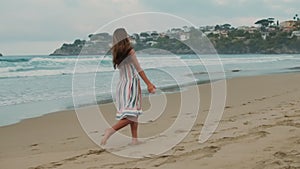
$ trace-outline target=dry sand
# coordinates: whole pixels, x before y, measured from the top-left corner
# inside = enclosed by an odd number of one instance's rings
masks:
[[[74,111],[64,111],[45,115],[41,117],[24,120],[17,124],[6,126],[0,128],[0,169],[36,169],[61,168],[68,169],[133,168],[156,168],[173,169],[177,168],[194,169],[198,168],[209,169],[227,169],[253,168],[257,169],[264,168],[272,169],[295,168],[300,168],[300,73],[285,74],[238,78],[227,80],[228,90],[226,106],[222,119],[217,129],[209,140],[202,144],[198,142],[199,134],[207,115],[210,101],[210,84],[199,85],[199,90],[201,94],[201,108],[196,123],[183,141],[163,154],[136,159],[117,156],[99,147],[91,141],[80,125]],[[139,136],[146,137],[156,135],[172,125],[177,116],[180,101],[180,93],[167,94],[168,103],[162,116],[158,119],[150,123],[139,125]],[[113,104],[106,104],[99,107],[111,125],[114,121],[114,114],[115,110]],[[147,152],[147,142],[137,146],[125,146],[121,151],[137,148]],[[100,140],[103,129],[91,131]],[[143,107],[144,111],[150,108],[149,101],[145,97]],[[120,132],[130,136],[128,127]],[[108,142],[112,144],[118,140],[113,137]],[[89,114],[91,109],[87,107],[85,111]],[[175,131],[176,135],[184,134],[179,131]],[[160,139],[158,135],[155,139]],[[93,123],[97,122],[96,118]]]

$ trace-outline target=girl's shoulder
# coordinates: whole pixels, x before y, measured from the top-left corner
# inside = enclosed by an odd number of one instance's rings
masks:
[[[132,48],[131,48],[128,55],[130,56],[134,56],[136,54],[134,49]]]

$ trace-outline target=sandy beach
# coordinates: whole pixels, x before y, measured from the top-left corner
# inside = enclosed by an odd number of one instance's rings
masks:
[[[199,134],[206,118],[210,102],[210,84],[202,84],[198,86],[201,96],[201,104],[199,114],[193,127],[184,140],[164,154],[136,159],[117,156],[98,146],[92,141],[82,129],[74,111],[65,111],[48,114],[37,118],[27,119],[12,125],[0,127],[0,169],[46,169],[50,168],[61,169],[99,169],[108,168],[112,169],[127,168],[143,169],[154,168],[173,169],[177,168],[196,169],[200,168],[207,169],[253,169],[267,169],[300,168],[300,73],[290,73],[288,74],[278,74],[261,76],[236,78],[227,80],[227,98],[225,110],[221,121],[217,129],[209,140],[202,144],[198,143]],[[150,123],[140,125],[139,130],[140,137],[145,137],[157,134],[171,125],[176,118],[180,93],[167,94],[168,103],[162,116],[158,119]],[[115,107],[110,103],[99,106],[110,124],[114,124]],[[144,98],[143,110],[147,110],[150,106],[148,98]],[[93,131],[100,139],[103,129]],[[128,127],[120,132],[130,136],[130,131]],[[146,152],[147,141],[139,146]],[[85,108],[87,113],[92,110]],[[174,134],[181,135],[180,131]],[[115,141],[112,137],[109,142]],[[127,149],[132,149],[128,145]]]

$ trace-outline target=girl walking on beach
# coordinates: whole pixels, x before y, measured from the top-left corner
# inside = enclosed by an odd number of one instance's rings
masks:
[[[113,34],[113,45],[112,49],[113,61],[114,69],[118,68],[120,77],[119,81],[117,85],[116,98],[116,106],[117,110],[116,119],[119,120],[117,123],[110,128],[106,129],[102,140],[100,145],[105,145],[110,136],[125,126],[130,125],[131,129],[132,139],[132,144],[138,144],[138,131],[137,133],[138,125],[138,116],[142,113],[142,109],[141,102],[142,104],[141,90],[139,76],[143,79],[147,86],[149,93],[155,93],[156,88],[149,80],[140,65],[138,61],[134,50],[131,46],[129,38],[127,33],[124,28],[117,28]]]

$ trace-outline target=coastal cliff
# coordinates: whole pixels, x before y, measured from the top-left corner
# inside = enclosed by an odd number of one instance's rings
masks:
[[[262,32],[258,29],[244,30],[233,28],[228,28],[226,29],[218,28],[222,30],[207,33],[201,30],[210,41],[219,54],[300,54],[300,37],[296,36],[291,36],[293,32],[285,32],[278,29],[273,30],[267,33],[266,32]],[[145,32],[138,34],[134,34],[130,37],[133,45],[137,51],[150,48],[154,48],[163,49],[160,51],[166,50],[175,54],[193,54],[194,52],[184,43],[194,38],[195,32],[200,32],[194,28],[190,28],[189,30],[185,31],[179,28],[173,29],[167,33]],[[107,33],[94,34],[89,35],[89,40],[76,40],[71,44],[63,44],[62,47],[54,51],[51,55],[100,55],[108,53],[110,49],[112,36]],[[154,50],[156,52],[148,54],[160,54],[158,50]],[[206,53],[204,48],[202,53]]]
[[[110,48],[110,42],[112,38],[108,33],[100,33],[98,34],[91,34],[87,37],[89,37],[89,40],[82,40],[78,39],[76,40],[71,44],[63,44],[60,48],[55,50],[50,56],[62,56],[77,55],[81,54],[82,55],[92,55],[105,54]]]

